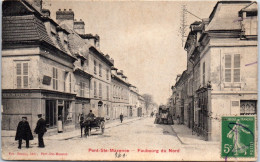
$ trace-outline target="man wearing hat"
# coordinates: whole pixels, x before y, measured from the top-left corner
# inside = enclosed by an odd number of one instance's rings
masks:
[[[31,129],[28,122],[27,121],[27,117],[22,117],[22,121],[20,121],[17,127],[16,136],[15,135],[15,140],[18,140],[19,141],[19,145],[18,148],[21,149],[22,141],[23,140],[27,141],[26,142],[26,148],[29,148],[29,140],[33,140],[33,136],[31,130]]]
[[[39,119],[37,123],[36,127],[34,131],[37,135],[38,133],[38,142],[39,146],[37,146],[43,148],[45,147],[44,143],[43,138],[44,133],[47,132],[46,125],[46,121],[42,118],[42,114],[38,114],[38,117]]]

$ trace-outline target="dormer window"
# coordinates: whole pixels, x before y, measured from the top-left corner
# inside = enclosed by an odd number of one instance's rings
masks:
[[[81,60],[81,65],[83,68],[84,64],[85,61],[81,59],[80,62]]]
[[[58,47],[57,38],[57,37],[56,33],[55,33],[51,31],[51,36],[52,40],[56,47]]]

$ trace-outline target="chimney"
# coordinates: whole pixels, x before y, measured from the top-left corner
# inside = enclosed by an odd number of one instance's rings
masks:
[[[68,12],[65,8],[63,12],[60,8],[57,12],[56,10],[56,19],[58,24],[60,25],[65,24],[71,29],[73,29],[74,23],[74,13],[70,8]]]
[[[110,58],[110,62],[114,65],[114,59],[112,58]]]
[[[85,25],[84,20],[83,22],[81,18],[78,22],[75,18],[74,23],[74,30],[79,34],[85,34]]]
[[[110,56],[107,54],[104,56],[109,60],[110,60]]]
[[[42,9],[42,12],[44,16],[49,17],[50,17],[50,10],[46,9]]]
[[[36,9],[40,12],[41,12],[42,8],[42,0],[27,0],[28,4],[29,3]]]

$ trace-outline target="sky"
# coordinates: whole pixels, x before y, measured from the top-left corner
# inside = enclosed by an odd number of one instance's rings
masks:
[[[85,23],[85,32],[100,35],[100,50],[105,54],[109,54],[115,61],[115,65],[119,70],[123,70],[130,83],[138,87],[140,94],[148,93],[152,95],[156,104],[165,104],[170,96],[171,91],[170,87],[175,84],[175,80],[177,75],[182,73],[186,69],[187,61],[186,52],[182,46],[181,36],[180,32],[182,11],[182,5],[186,5],[187,10],[200,18],[208,18],[217,1],[108,1],[81,1],[57,0],[43,0],[44,8],[50,9],[52,18],[56,20],[56,11],[59,9],[72,9],[77,20],[82,19]],[[186,20],[186,26],[199,19],[187,13]],[[189,30],[189,25],[186,29],[187,36]]]

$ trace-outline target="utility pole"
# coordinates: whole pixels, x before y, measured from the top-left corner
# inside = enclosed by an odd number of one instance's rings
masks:
[[[187,38],[186,33],[186,27],[188,26],[187,23],[187,12],[186,5],[182,5],[181,18],[180,22],[181,24],[180,31],[182,43],[182,47],[184,46],[185,38],[186,36]]]
[[[202,20],[202,19],[194,14],[187,10],[185,3],[184,5],[182,5],[181,13],[180,26],[180,31],[179,31],[181,35],[182,44],[182,48],[184,45],[185,39],[187,36],[186,31],[187,25],[188,27],[187,22],[187,13],[197,18],[198,19]]]

